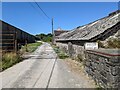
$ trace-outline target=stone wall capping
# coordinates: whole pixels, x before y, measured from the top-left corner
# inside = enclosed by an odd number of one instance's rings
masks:
[[[94,50],[85,50],[88,52],[93,53],[99,55],[110,57],[115,56],[120,56],[120,49],[96,49]]]

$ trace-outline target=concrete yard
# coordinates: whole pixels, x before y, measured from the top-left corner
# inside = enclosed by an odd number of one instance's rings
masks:
[[[83,75],[79,74],[76,73],[71,71],[71,67],[70,67],[66,64],[64,60],[62,60],[58,59],[56,54],[53,49],[48,43],[45,43],[39,47],[38,48],[36,51],[28,56],[30,58],[28,58],[21,62],[6,70],[0,73],[0,78],[2,78],[2,84],[1,82],[2,88],[95,88],[95,87],[94,83],[89,80],[89,79],[84,77]]]

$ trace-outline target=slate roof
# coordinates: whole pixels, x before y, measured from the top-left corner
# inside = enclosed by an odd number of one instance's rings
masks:
[[[59,41],[60,40],[88,40],[102,33],[107,30],[107,29],[112,27],[118,23],[119,21],[120,23],[120,20],[118,16],[120,16],[120,12],[117,11],[117,13],[109,14],[109,16],[107,16],[101,19],[95,21],[86,25],[84,25],[80,27],[78,27],[68,32],[66,32],[60,35],[59,38],[60,39],[56,39]]]
[[[68,32],[68,30],[54,30],[55,37],[56,36],[58,36],[63,33]]]

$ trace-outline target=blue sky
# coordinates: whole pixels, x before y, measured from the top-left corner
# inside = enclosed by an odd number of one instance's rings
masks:
[[[118,3],[116,2],[73,2],[38,2],[38,3],[40,6],[46,13],[50,18],[54,17],[54,29],[56,29],[59,27],[63,28],[61,29],[70,30],[76,28],[76,27],[84,25],[94,21],[108,15],[110,13],[118,9]],[[34,2],[31,2],[31,4],[28,2],[5,2],[3,3],[2,4],[2,20],[25,31],[32,34],[46,33],[46,34],[51,32],[51,19],[48,19],[40,10]]]

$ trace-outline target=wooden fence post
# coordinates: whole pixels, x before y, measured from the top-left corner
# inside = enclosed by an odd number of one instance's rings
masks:
[[[15,53],[17,53],[17,32],[15,30],[15,36],[14,41],[15,45],[14,50],[15,48]]]
[[[27,44],[27,40],[25,40],[25,42],[26,52],[28,52]]]

